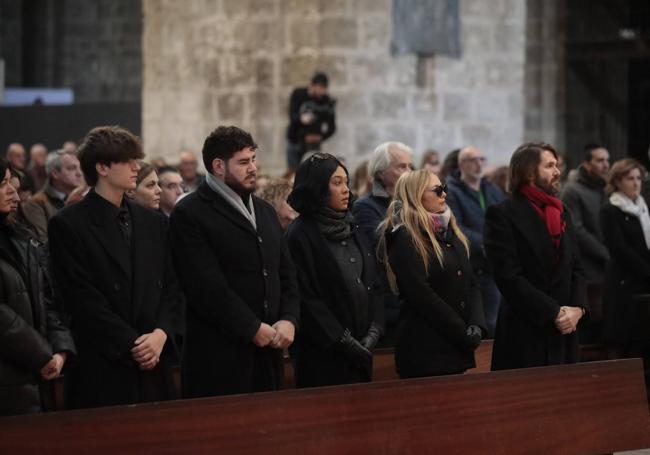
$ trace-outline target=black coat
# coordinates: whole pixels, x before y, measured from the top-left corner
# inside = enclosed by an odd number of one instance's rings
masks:
[[[67,398],[71,407],[91,407],[165,400],[174,397],[170,365],[179,357],[172,338],[177,327],[181,301],[174,274],[168,244],[165,218],[153,211],[127,201],[132,221],[131,260],[120,231],[116,228],[114,214],[115,207],[91,190],[83,200],[60,211],[50,220],[48,231],[53,273],[57,290],[71,316],[71,328],[77,347],[78,359],[69,375]],[[168,337],[158,365],[152,371],[140,371],[130,352],[136,339],[142,334],[151,332],[157,328],[164,330]]]
[[[650,307],[647,300],[634,298],[640,294],[650,294],[650,252],[646,244],[640,221],[637,217],[626,213],[607,202],[601,211],[601,224],[605,243],[609,251],[611,259],[607,269],[604,294],[604,337],[609,344],[625,344],[631,342],[650,342]]]
[[[60,310],[54,306],[45,272],[46,258],[43,248],[38,242],[22,235],[14,230],[4,229],[10,243],[0,248],[0,415],[31,413],[43,409],[40,389],[40,370],[51,358],[54,352],[67,352],[71,361],[70,354],[75,352],[74,343]]]
[[[578,247],[569,211],[565,210],[562,217],[566,225],[558,255],[545,225],[528,200],[518,192],[511,198],[487,210],[484,239],[487,256],[494,271],[495,280],[503,297],[498,318],[493,348],[492,369],[506,369],[578,362],[578,340],[576,332],[563,336],[555,326],[554,321],[562,306],[586,307],[586,286],[579,260]]]
[[[352,308],[350,292],[344,282],[343,273],[329,247],[326,239],[312,219],[301,216],[288,228],[287,235],[289,247],[297,269],[301,306],[301,331],[298,336],[292,354],[296,359],[296,383],[298,387],[307,387],[369,381],[372,375],[371,369],[364,370],[349,362],[343,353],[336,345],[346,328],[350,330],[353,337],[359,340],[366,335],[371,323],[383,324],[383,310],[376,269],[376,262],[366,239],[357,226],[347,241],[355,243],[362,257],[363,265],[362,275],[358,279],[366,286],[368,294],[367,307],[357,313]],[[360,321],[354,316],[360,312],[368,316]]]
[[[428,266],[428,274],[408,232],[403,226],[392,232],[386,232],[386,239],[389,264],[395,275],[402,303],[398,325],[395,358],[397,371],[401,378],[428,376],[462,372],[475,366],[473,350],[467,346],[467,326],[476,325],[486,332],[480,289],[472,270],[466,248],[451,231],[445,242],[440,242],[443,252],[443,265],[439,263],[435,253],[431,253]]]
[[[234,208],[204,182],[198,190],[180,201],[172,212],[170,223],[175,264],[186,298],[186,326],[182,370],[184,397],[213,396],[276,389],[281,385],[282,350],[256,347],[252,341],[262,321],[271,325],[280,320],[289,320],[297,326],[299,317],[299,303],[295,271],[282,229],[272,206],[253,196],[253,202],[256,216],[257,230]]]

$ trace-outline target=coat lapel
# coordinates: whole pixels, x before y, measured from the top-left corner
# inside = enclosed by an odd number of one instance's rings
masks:
[[[90,218],[91,219],[90,230],[97,240],[100,245],[102,245],[108,256],[114,260],[129,280],[131,273],[131,261],[129,249],[124,244],[124,240],[119,230],[115,224],[115,220],[111,215],[103,202],[96,199],[102,197],[91,191],[84,200],[87,201]],[[106,204],[109,204],[106,200]]]
[[[132,226],[132,265],[133,272],[132,299],[133,304],[132,309],[134,320],[137,320],[137,316],[144,298],[145,281],[142,276],[144,271],[152,269],[146,262],[151,260],[154,256],[151,251],[152,245],[152,240],[151,233],[155,231],[147,226],[146,221],[141,212],[136,208],[132,208],[131,212]],[[165,244],[155,245],[154,248],[166,248]]]
[[[222,215],[238,226],[247,231],[256,237],[258,236],[254,228],[248,220],[233,207],[222,197],[208,187],[207,183],[203,183],[198,191],[200,196],[204,199],[210,201],[211,206]]]
[[[515,209],[512,219],[514,224],[528,241],[543,266],[544,270],[551,273],[557,265],[554,258],[554,253],[555,247],[545,225],[528,201],[525,197],[516,194],[513,198],[513,202]]]

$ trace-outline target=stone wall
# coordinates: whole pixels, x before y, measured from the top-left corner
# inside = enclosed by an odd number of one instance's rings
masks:
[[[283,169],[288,96],[294,86],[305,85],[315,70],[325,70],[331,77],[330,91],[337,100],[337,134],[324,146],[327,151],[345,156],[352,166],[384,140],[398,140],[412,145],[418,155],[431,146],[443,152],[472,143],[484,149],[493,164],[505,163],[524,135],[524,86],[526,3],[519,0],[461,0],[461,59],[436,56],[420,61],[414,56],[391,57],[389,50],[391,31],[391,0],[195,0],[187,2],[168,0],[144,0],[143,65],[143,134],[147,154],[176,158],[179,149],[186,146],[199,151],[206,135],[219,124],[235,124],[251,131],[261,147],[260,159],[269,173],[280,173]]]
[[[524,140],[550,143],[566,155],[566,133],[565,129],[566,107],[565,82],[566,78],[565,51],[564,47],[566,20],[565,4],[564,0],[527,0],[527,7],[525,85],[525,123]]]

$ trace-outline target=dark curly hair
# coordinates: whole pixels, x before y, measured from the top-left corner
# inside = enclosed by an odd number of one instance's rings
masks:
[[[212,163],[216,158],[226,161],[230,159],[237,152],[245,148],[250,148],[254,150],[258,148],[251,135],[251,134],[235,126],[219,126],[207,136],[205,140],[202,151],[203,162],[207,171],[213,174]]]
[[[144,158],[144,155],[140,138],[124,128],[117,126],[102,126],[94,128],[87,134],[78,150],[78,155],[81,167],[86,181],[89,186],[96,186],[98,179],[98,175],[96,169],[96,164],[100,163],[109,166],[114,163],[128,162],[130,160],[140,160]]]
[[[343,168],[347,176],[349,177],[348,169],[334,156],[326,153],[316,153],[301,163],[296,172],[293,189],[291,193],[288,197],[287,201],[299,214],[308,216],[316,212],[327,203],[327,199],[329,196],[329,179],[339,166]],[[350,192],[348,207],[352,207],[354,200],[354,195]]]

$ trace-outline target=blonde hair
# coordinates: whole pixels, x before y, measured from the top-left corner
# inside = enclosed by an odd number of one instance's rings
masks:
[[[434,253],[439,263],[443,267],[443,251],[434,233],[430,215],[422,204],[423,195],[428,188],[430,179],[433,173],[425,168],[420,170],[404,173],[399,179],[396,185],[394,197],[387,210],[386,217],[378,227],[380,238],[378,248],[379,258],[385,265],[389,282],[392,290],[397,293],[395,276],[387,259],[387,251],[385,237],[385,233],[401,226],[409,233],[416,251],[422,260],[426,272],[428,275],[430,254]],[[465,247],[466,252],[469,258],[469,247],[467,238],[460,230],[452,213],[449,226]]]

